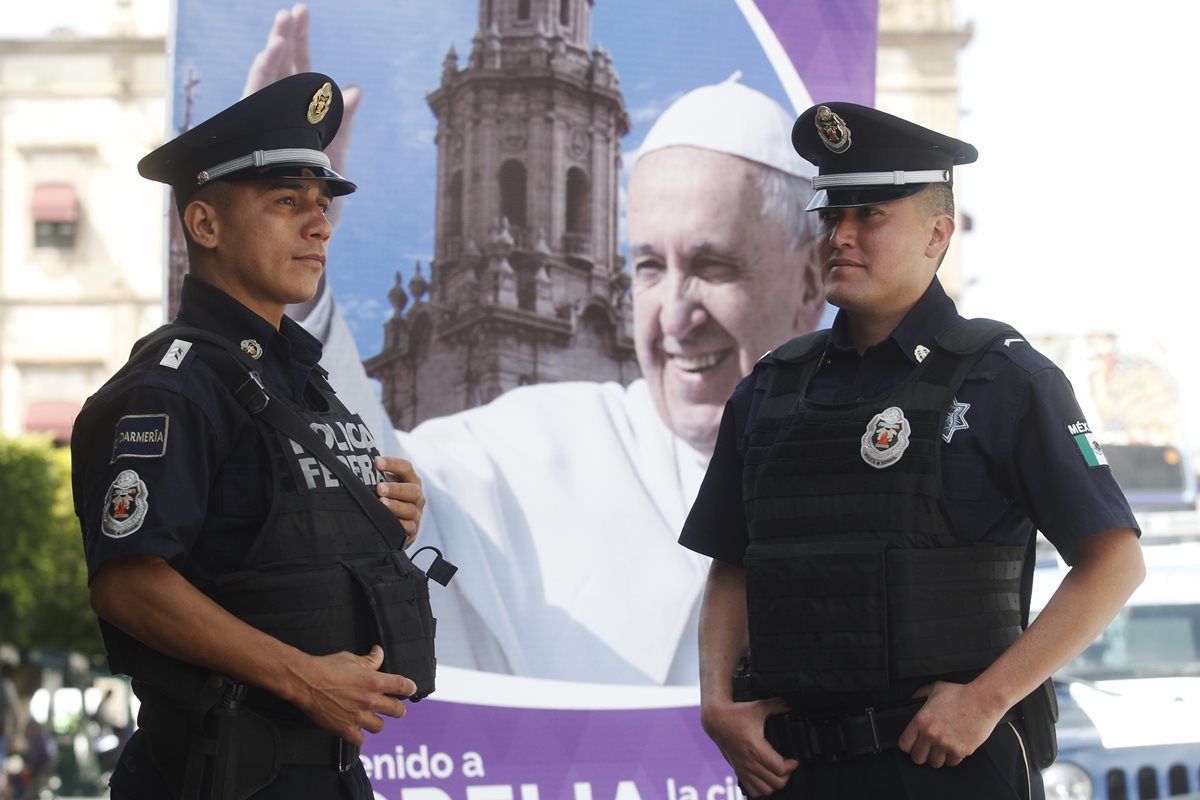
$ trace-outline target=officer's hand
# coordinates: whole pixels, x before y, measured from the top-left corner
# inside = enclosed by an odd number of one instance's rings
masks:
[[[915,691],[914,697],[928,697],[926,703],[902,733],[898,741],[899,749],[909,754],[914,763],[939,768],[943,766],[957,766],[991,736],[1003,713],[986,708],[970,685],[938,681]]]
[[[783,789],[799,762],[794,759],[784,759],[765,738],[764,732],[766,717],[790,710],[784,699],[777,698],[767,701],[712,703],[704,705],[701,710],[702,726],[734,771],[744,790],[752,797],[765,797]]]
[[[309,658],[302,663],[298,677],[303,688],[292,701],[321,728],[353,744],[360,745],[364,742],[363,730],[377,733],[383,730],[384,722],[380,714],[399,719],[406,711],[402,701],[390,695],[411,696],[416,690],[415,683],[406,677],[378,672],[384,660],[382,648],[375,646],[367,655],[361,656],[347,652]]]
[[[309,12],[305,5],[298,3],[291,8],[278,11],[264,47],[255,57],[247,74],[243,97],[285,77],[310,70],[309,37]],[[337,136],[324,152],[330,157],[332,169],[343,175],[349,145],[351,124],[362,95],[361,88],[350,86],[343,88],[343,116]],[[339,204],[335,204],[330,211],[335,213]]]
[[[411,462],[399,458],[380,456],[375,459],[376,468],[385,473],[386,481],[377,484],[376,491],[384,505],[399,519],[407,534],[405,548],[409,547],[416,539],[426,501],[423,491],[422,482]]]

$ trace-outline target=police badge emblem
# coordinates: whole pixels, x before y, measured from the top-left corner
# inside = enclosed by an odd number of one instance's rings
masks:
[[[148,511],[148,489],[135,470],[122,470],[109,487],[101,522],[103,534],[112,538],[122,538],[136,532],[143,523]]]
[[[967,412],[972,405],[968,403],[963,403],[954,398],[952,406],[945,420],[942,438],[946,443],[950,443],[955,432],[968,429],[970,426],[965,417]]]
[[[332,88],[331,83],[326,82],[314,95],[308,107],[307,114],[307,118],[309,123],[314,125],[320,123],[325,117],[332,100]]]
[[[260,359],[263,354],[263,348],[256,340],[250,339],[240,341],[240,348],[252,358],[256,360]]]
[[[832,152],[839,154],[848,150],[851,145],[851,133],[841,117],[826,106],[820,106],[816,113],[814,123],[822,143]]]
[[[910,425],[899,407],[890,407],[872,417],[861,440],[860,452],[864,461],[871,466],[878,469],[886,468],[899,461],[908,446],[911,430]]]

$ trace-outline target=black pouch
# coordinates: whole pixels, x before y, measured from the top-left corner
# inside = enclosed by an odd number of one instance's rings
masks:
[[[213,800],[245,800],[274,781],[280,769],[280,732],[270,720],[245,708],[229,708],[219,707],[211,711],[205,723],[206,730],[215,742],[212,758],[211,783]]]
[[[436,626],[429,600],[428,577],[402,553],[394,552],[381,559],[367,562],[343,563],[362,589],[376,625],[376,631],[384,651],[383,671],[407,677],[416,684],[417,691],[409,700],[418,701],[434,691],[436,662],[434,648]]]
[[[1054,763],[1058,753],[1058,748],[1055,725],[1059,716],[1056,693],[1051,679],[1048,679],[1018,704],[1017,708],[1028,754],[1031,762],[1039,769],[1045,769]]]
[[[750,649],[750,679],[756,698],[840,691],[876,691],[890,688],[888,638],[887,575],[884,542],[798,542],[751,544],[745,558]]]

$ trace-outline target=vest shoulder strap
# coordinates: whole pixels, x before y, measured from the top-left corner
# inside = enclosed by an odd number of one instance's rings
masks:
[[[985,348],[1005,334],[1020,336],[1011,326],[1005,323],[985,318],[974,318],[970,319],[961,319],[937,336],[935,341],[944,350],[959,355],[967,355],[975,353]]]
[[[812,357],[823,351],[829,340],[830,331],[826,329],[799,336],[794,338],[774,349],[770,354],[775,361],[800,362]]]

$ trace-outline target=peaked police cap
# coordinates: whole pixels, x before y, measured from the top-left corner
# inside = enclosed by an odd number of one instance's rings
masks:
[[[270,84],[157,148],[137,164],[141,176],[173,186],[177,204],[181,210],[200,188],[212,181],[247,180],[270,178],[325,179],[334,197],[354,192],[357,186],[333,170],[325,150],[336,135],[343,116],[342,92],[330,77],[317,73],[300,73]]]
[[[915,194],[932,183],[952,184],[952,166],[974,162],[979,154],[972,145],[870,107],[844,102],[830,102],[812,106],[797,119],[792,128],[792,146],[803,157],[818,167],[818,176],[812,181],[816,192],[807,210],[829,207],[850,207],[885,203]]]

